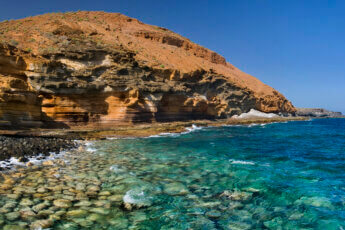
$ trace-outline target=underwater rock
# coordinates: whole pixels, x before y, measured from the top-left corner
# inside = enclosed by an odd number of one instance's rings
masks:
[[[283,223],[283,221],[281,217],[277,217],[269,221],[265,221],[264,224],[264,226],[268,228],[269,229],[273,229],[271,230],[275,229],[276,230],[283,229],[282,225]]]
[[[13,221],[19,218],[20,216],[20,212],[12,212],[5,214],[6,219],[10,221]]]
[[[85,210],[79,209],[81,210],[72,210],[67,212],[66,215],[66,216],[71,217],[84,217],[88,215],[88,212]]]
[[[5,225],[3,229],[4,230],[25,230],[25,227],[18,225],[8,224],[10,225]]]
[[[89,212],[97,213],[95,214],[108,215],[110,212],[110,210],[103,208],[93,208],[89,210],[91,211]]]
[[[70,200],[62,199],[57,199],[59,200],[54,200],[53,203],[54,205],[60,208],[68,208],[72,206],[72,204]]]
[[[22,206],[32,206],[33,204],[33,203],[30,199],[26,198],[23,198],[19,204]]]
[[[111,195],[113,196],[108,196],[107,200],[108,199],[110,201],[116,202],[120,202],[123,201],[123,197],[125,196],[119,195]]]
[[[53,225],[53,220],[47,219],[43,220],[38,220],[34,222],[30,225],[30,229],[34,230],[43,229],[49,228],[49,227]]]
[[[189,191],[186,186],[185,187],[182,183],[174,182],[172,183],[171,183],[164,185],[164,192],[169,195],[175,196],[178,195],[185,195],[189,193]]]
[[[134,188],[128,191],[127,191],[123,198],[124,205],[126,209],[130,210],[134,207],[138,208],[150,206],[152,205],[151,197],[148,196],[143,189],[139,188]]]
[[[246,201],[251,199],[252,197],[252,193],[237,191],[232,191],[234,192],[228,191],[227,190],[223,192],[220,196],[221,197],[226,197],[232,200],[237,201]]]
[[[210,217],[211,218],[218,218],[222,215],[221,214],[219,211],[215,210],[211,210],[211,211],[206,212],[206,216]]]
[[[231,221],[227,226],[227,229],[236,230],[247,230],[251,229],[252,226],[250,224],[242,222],[235,222]]]
[[[76,207],[88,207],[92,205],[92,202],[85,200],[83,200],[73,205]]]
[[[301,197],[299,200],[295,201],[295,204],[298,205],[302,204],[309,205],[316,207],[322,207],[331,209],[335,209],[334,208],[332,204],[328,198],[322,197]]]

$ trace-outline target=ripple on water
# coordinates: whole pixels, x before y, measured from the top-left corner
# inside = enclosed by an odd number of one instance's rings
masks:
[[[341,139],[326,139],[330,135],[335,137],[345,129],[344,121],[329,120],[315,121],[268,125],[264,126],[235,126],[204,129],[197,133],[198,127],[191,127],[187,135],[163,135],[158,138],[116,139],[87,142],[85,147],[65,154],[63,163],[52,158],[54,165],[36,166],[22,169],[4,176],[0,189],[0,227],[9,229],[14,226],[18,229],[38,226],[55,229],[218,229],[343,229],[345,220],[344,214],[345,180],[342,170],[325,170],[330,164],[339,167],[343,164],[345,144]]]

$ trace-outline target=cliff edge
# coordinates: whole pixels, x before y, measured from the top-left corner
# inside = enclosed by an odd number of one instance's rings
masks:
[[[118,13],[90,12],[72,12],[68,13],[53,13],[0,23],[0,127],[9,128],[37,127],[62,128],[83,125],[101,127],[138,122],[154,122],[183,120],[228,118],[255,109],[263,112],[276,113],[295,113],[296,109],[282,94],[253,77],[241,71],[226,61],[224,57],[164,28],[145,24],[137,20]]]

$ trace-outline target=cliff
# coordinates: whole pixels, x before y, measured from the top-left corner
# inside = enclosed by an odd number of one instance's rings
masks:
[[[92,12],[73,12],[69,13],[53,13],[12,21],[0,22],[0,126],[7,128],[40,127],[56,128],[84,125],[100,127],[138,122],[154,122],[182,120],[227,118],[254,109],[264,112],[283,113],[294,113],[296,108],[280,93],[253,77],[240,71],[218,54],[198,45],[183,37],[164,28],[145,24],[135,19],[116,13]]]

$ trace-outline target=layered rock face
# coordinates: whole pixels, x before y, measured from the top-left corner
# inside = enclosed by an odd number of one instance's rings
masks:
[[[184,38],[166,29],[145,24],[120,14],[112,14],[100,12],[76,12],[78,13],[49,14],[0,24],[0,126],[8,128],[34,127],[63,128],[78,126],[108,127],[115,125],[139,122],[155,122],[200,119],[212,119],[225,118],[248,111],[253,108],[265,112],[295,113],[295,109],[287,99],[275,90],[256,79],[240,71],[225,61],[223,57]]]

